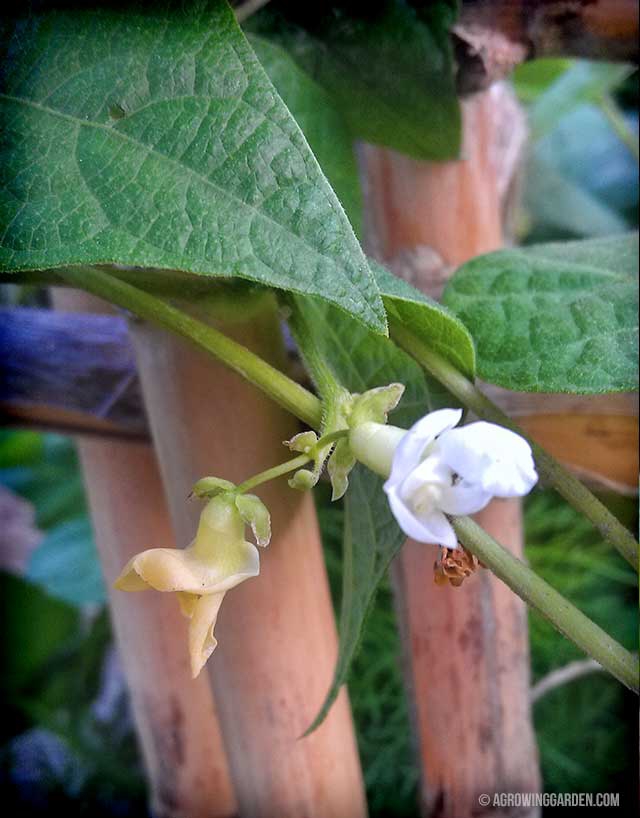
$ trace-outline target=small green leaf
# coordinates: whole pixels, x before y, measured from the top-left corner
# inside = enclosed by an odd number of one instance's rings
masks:
[[[516,92],[520,100],[524,103],[532,103],[543,93],[572,66],[573,61],[566,58],[557,58],[542,58],[530,60],[519,64],[515,69],[512,76],[512,81]]]
[[[376,590],[392,559],[398,553],[406,537],[398,526],[382,494],[382,480],[359,464],[351,473],[350,489],[345,498],[345,516],[343,544],[342,597],[341,603],[339,655],[331,687],[317,717],[307,731],[311,732],[321,724],[347,678],[350,665],[358,647],[364,622],[370,609]]]
[[[377,331],[386,331],[384,310],[367,263],[344,212],[297,125],[254,55],[225,1],[180,4],[177,0],[155,6],[142,4],[124,9],[92,8],[39,13],[5,21],[0,30],[3,70],[0,92],[2,171],[0,175],[0,264],[9,271],[87,264],[110,263],[169,269],[214,276],[238,276],[283,289],[325,297]]]
[[[80,517],[60,524],[54,528],[32,554],[26,573],[26,578],[41,587],[51,596],[74,605],[93,604],[103,603],[106,598],[104,583],[90,524],[86,517]]]
[[[612,238],[533,246],[521,249],[500,251],[476,258],[461,267],[447,286],[444,299],[470,329],[478,346],[478,375],[487,381],[515,390],[538,392],[569,392],[581,394],[632,391],[637,388],[638,290],[638,235],[625,235]]]
[[[563,116],[584,103],[598,101],[601,97],[614,89],[634,70],[630,65],[601,62],[578,61],[556,79],[537,99],[529,110],[529,118],[533,139],[538,139],[552,130]]]
[[[364,13],[357,15],[352,7],[336,4],[327,8],[312,7],[312,14],[303,4],[288,11],[287,21],[274,23],[268,14],[261,30],[280,40],[298,62],[331,94],[356,138],[390,147],[418,159],[444,160],[457,157],[460,149],[460,110],[455,90],[453,58],[449,30],[455,19],[455,4],[441,0],[423,5],[418,11],[400,0],[380,0],[367,6]]]
[[[414,288],[406,282],[391,273],[379,263],[369,260],[387,311],[394,313],[407,328],[471,379],[475,376],[475,352],[473,340],[469,332],[462,322],[449,310]]]
[[[19,577],[0,571],[0,614],[3,623],[2,674],[0,685],[4,705],[13,704],[13,697],[24,693],[24,686],[46,670],[48,663],[56,652],[69,646],[69,640],[79,632],[81,614],[77,609],[49,596],[31,582]]]

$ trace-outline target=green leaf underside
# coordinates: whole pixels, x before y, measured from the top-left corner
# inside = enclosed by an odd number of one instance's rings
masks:
[[[362,209],[362,198],[352,138],[344,120],[328,93],[300,68],[283,48],[258,35],[250,34],[246,37],[278,93],[288,107],[302,131],[322,169],[339,199],[357,235],[361,233]]]
[[[402,426],[410,425],[417,419],[432,409],[441,406],[449,397],[437,382],[427,377],[419,365],[409,356],[388,339],[371,332],[334,308],[318,299],[297,299],[304,313],[307,327],[320,354],[337,381],[350,392],[362,393],[369,389],[397,382],[405,384],[405,391],[399,405],[390,416],[390,422]]]
[[[340,620],[340,638],[339,655],[331,688],[316,718],[307,731],[309,733],[321,724],[347,678],[350,666],[358,647],[363,626],[375,595],[376,590],[394,556],[398,553],[406,538],[398,526],[390,511],[386,502],[382,502],[382,480],[364,467],[358,464],[350,474],[350,487],[345,499],[345,517],[343,537],[343,563],[342,567],[343,583]]]
[[[311,340],[338,382],[350,391],[359,393],[394,382],[404,383],[406,389],[398,407],[389,417],[389,422],[406,428],[429,411],[455,403],[437,382],[427,378],[424,372],[412,359],[389,340],[371,332],[331,306],[317,299],[298,299]],[[394,519],[381,489],[382,481],[361,466],[357,466],[349,475],[349,489],[345,498],[344,564],[341,609],[339,655],[333,681],[320,711],[309,731],[320,725],[347,678],[351,662],[357,650],[366,616],[380,581],[390,561],[400,548],[405,538]]]
[[[4,72],[0,95],[2,170],[0,174],[0,265],[11,271],[82,264],[111,263],[180,270],[208,275],[240,276],[269,285],[328,299],[378,331],[385,332],[384,310],[370,270],[346,217],[294,119],[277,94],[224,2],[180,5],[172,2],[142,11],[79,10],[26,17],[15,24],[5,22],[2,37]]]
[[[354,16],[350,7],[313,9],[312,16],[303,5],[288,11],[289,31],[268,9],[263,21],[254,23],[260,30],[282,42],[298,62],[332,95],[356,138],[387,146],[418,159],[444,160],[458,157],[460,148],[460,111],[455,89],[449,29],[454,17],[453,4],[442,0],[417,11],[399,0],[380,0],[367,5],[366,15]]]
[[[479,376],[488,381],[511,389],[536,392],[564,392],[591,394],[635,390],[638,383],[637,354],[638,326],[638,236],[628,235],[577,242],[539,245],[517,250],[500,251],[474,259],[460,268],[445,290],[444,300],[460,317],[473,334],[477,347]]]
[[[449,310],[430,298],[387,270],[384,266],[370,259],[370,264],[387,310],[393,311],[403,324],[430,347],[447,359],[458,369],[471,379],[475,377],[475,350],[473,340],[465,325]]]

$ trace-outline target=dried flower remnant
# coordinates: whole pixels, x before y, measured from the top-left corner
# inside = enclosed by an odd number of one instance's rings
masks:
[[[481,564],[476,557],[460,545],[457,549],[441,548],[437,559],[434,564],[434,581],[436,585],[441,586],[449,584],[455,587],[461,586],[466,578],[472,575]]]

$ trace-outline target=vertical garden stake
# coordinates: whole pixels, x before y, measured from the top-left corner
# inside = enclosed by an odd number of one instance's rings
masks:
[[[537,753],[530,716],[528,635],[525,605],[486,570],[474,573],[460,588],[435,586],[432,572],[438,549],[408,541],[395,565],[395,588],[406,659],[406,674],[415,716],[421,768],[423,813],[441,818],[458,818],[463,815],[500,814],[493,808],[483,808],[478,796],[500,792],[536,792],[540,786]],[[463,102],[463,159],[444,163],[417,162],[386,149],[364,146],[361,156],[367,207],[367,240],[374,253],[419,289],[434,295],[455,266],[478,254],[499,248],[502,241],[497,118],[502,100],[498,88]],[[521,555],[523,543],[520,500],[495,500],[475,518],[497,541]]]
[[[187,626],[175,599],[161,594],[126,594],[113,589],[112,584],[126,562],[145,546],[174,547],[174,540],[159,471],[153,451],[147,443],[81,438],[77,442],[96,541],[109,594],[110,613],[131,697],[139,744],[147,771],[151,812],[157,818],[229,818],[236,814],[236,805],[213,696],[205,677],[192,681],[187,644]],[[84,293],[62,289],[54,291],[54,301],[59,310],[93,312],[108,310],[105,303]]]
[[[283,477],[256,490],[271,512],[273,540],[261,554],[261,573],[227,593],[216,626],[217,647],[207,666],[213,683],[240,813],[243,818],[362,818],[366,813],[362,779],[347,694],[343,692],[323,725],[308,738],[300,738],[314,718],[330,684],[337,653],[337,637],[312,495],[291,490]],[[201,506],[198,501],[186,502],[194,481],[211,474],[237,483],[288,457],[282,442],[299,430],[294,419],[246,382],[198,350],[160,330],[141,323],[133,327],[138,364],[151,425],[177,533],[186,545],[193,536]],[[276,314],[270,297],[268,303],[245,313],[237,323],[227,323],[223,330],[282,369],[283,348]]]

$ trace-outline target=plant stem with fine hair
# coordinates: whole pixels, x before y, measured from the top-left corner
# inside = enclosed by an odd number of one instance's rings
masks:
[[[319,428],[322,420],[322,403],[316,396],[254,353],[209,325],[197,319],[144,291],[101,270],[90,267],[60,269],[59,274],[76,287],[83,289],[183,337],[205,350],[265,393],[281,406],[314,428]]]
[[[606,670],[626,686],[634,691],[638,691],[639,677],[638,658],[629,652],[521,561],[501,546],[469,517],[454,517],[451,521],[456,533],[466,549],[472,553],[521,598],[540,613],[571,641],[593,658]]]

